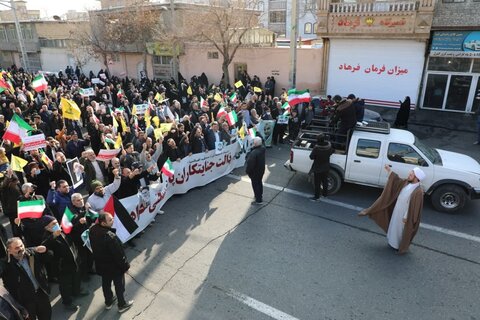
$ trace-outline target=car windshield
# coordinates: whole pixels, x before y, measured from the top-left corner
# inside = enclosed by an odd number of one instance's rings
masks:
[[[426,145],[422,142],[416,137],[415,136],[415,140],[414,144],[430,161],[434,164],[438,165],[442,165],[442,160],[440,155],[437,151],[437,150]]]

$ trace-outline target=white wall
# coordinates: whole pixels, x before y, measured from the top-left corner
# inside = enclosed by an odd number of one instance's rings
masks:
[[[352,93],[359,97],[371,100],[382,100],[375,104],[397,106],[399,100],[403,100],[405,96],[410,96],[412,103],[417,104],[418,92],[424,65],[425,43],[412,40],[381,40],[367,39],[363,40],[347,39],[331,39],[328,70],[327,93],[333,95],[338,94],[345,96]],[[399,69],[408,71],[406,73],[398,73]],[[372,66],[379,69],[375,72],[372,71]],[[351,70],[345,70],[345,66],[349,69],[351,66]]]

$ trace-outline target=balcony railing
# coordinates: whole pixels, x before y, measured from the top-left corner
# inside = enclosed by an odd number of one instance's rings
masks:
[[[362,13],[385,12],[412,12],[421,9],[433,10],[436,0],[431,0],[389,1],[361,0],[357,1],[319,0],[318,3],[318,7],[320,11],[327,11],[331,13]]]
[[[330,13],[358,13],[369,12],[367,13],[376,12],[409,12],[417,10],[417,1],[403,1],[401,2],[390,2],[356,3],[334,3],[330,4]]]
[[[270,2],[269,3],[269,10],[286,10],[287,6],[287,2],[285,1],[272,1]]]

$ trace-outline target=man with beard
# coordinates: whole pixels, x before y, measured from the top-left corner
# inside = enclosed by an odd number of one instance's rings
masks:
[[[114,168],[113,172],[114,178],[114,182],[104,187],[102,183],[98,181],[93,181],[91,185],[91,189],[93,190],[93,194],[89,197],[87,202],[93,210],[98,212],[104,208],[107,202],[111,195],[115,193],[119,189],[121,182],[121,178],[119,174],[119,170]]]
[[[419,228],[422,208],[423,206],[423,191],[419,181],[425,179],[426,175],[420,168],[416,167],[411,171],[406,179],[400,179],[396,173],[392,172],[389,166],[385,164],[385,169],[389,175],[387,183],[381,195],[372,206],[360,212],[359,216],[368,216],[374,220],[387,234],[388,244],[400,254],[405,253]]]
[[[17,301],[26,308],[29,314],[29,319],[50,320],[52,312],[48,293],[49,291],[46,273],[43,263],[50,258],[52,252],[48,252],[45,246],[39,246],[32,248],[25,248],[21,239],[17,237],[9,239],[6,244],[9,257],[2,275],[4,285],[9,292],[14,298]]]

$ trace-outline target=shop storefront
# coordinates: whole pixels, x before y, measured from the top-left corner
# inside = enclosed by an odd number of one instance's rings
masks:
[[[480,31],[440,31],[434,32],[423,83],[423,87],[421,99],[421,108],[441,110],[466,113],[475,112],[480,106]]]

